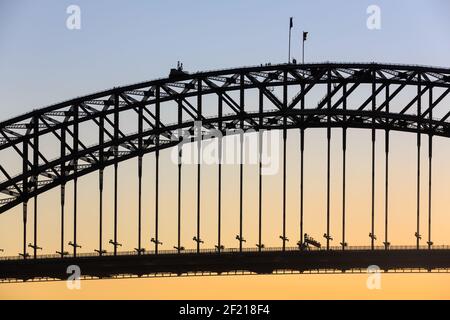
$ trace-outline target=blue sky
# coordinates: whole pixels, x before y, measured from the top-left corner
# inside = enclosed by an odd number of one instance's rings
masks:
[[[177,60],[181,60],[188,71],[193,71],[259,64],[268,62],[281,63],[287,60],[288,29],[289,17],[294,16],[293,43],[293,56],[300,59],[300,37],[302,29],[310,32],[306,50],[306,62],[335,61],[368,61],[450,66],[450,18],[450,3],[445,0],[398,0],[278,1],[259,0],[195,1],[155,0],[151,1],[87,0],[26,0],[0,0],[0,93],[2,100],[0,120],[43,106],[110,87],[166,76]],[[81,30],[67,30],[66,25],[66,9],[71,3],[81,7]],[[366,28],[367,7],[374,4],[381,8],[381,30],[370,30]]]

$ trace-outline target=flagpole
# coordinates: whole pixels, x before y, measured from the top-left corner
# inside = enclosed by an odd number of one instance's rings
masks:
[[[304,34],[302,38],[303,39],[302,44],[302,64],[304,64],[304,51],[305,43]]]
[[[305,52],[305,41],[307,40],[308,32],[303,31],[302,38],[303,42],[302,40],[302,64],[306,63],[305,62],[304,60]]]
[[[288,63],[290,63],[290,55],[291,39],[291,29],[289,29],[289,42],[288,57]]]
[[[291,37],[292,21],[292,17],[290,18],[289,33],[289,42],[288,57],[288,64],[290,64],[291,58],[290,60],[291,44]]]

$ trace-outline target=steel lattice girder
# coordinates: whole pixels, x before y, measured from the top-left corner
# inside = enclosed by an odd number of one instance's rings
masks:
[[[386,129],[410,132],[419,132],[446,137],[450,137],[450,111],[440,119],[427,118],[431,112],[450,92],[450,69],[430,67],[377,64],[342,64],[331,63],[296,65],[289,64],[242,68],[196,73],[182,73],[162,79],[116,88],[74,99],[28,113],[0,123],[0,150],[14,150],[23,160],[23,171],[13,173],[0,163],[0,170],[7,180],[0,182],[0,192],[11,197],[0,200],[0,214],[36,195],[40,194],[73,179],[122,161],[161,149],[178,145],[180,128],[192,131],[195,122],[200,120],[206,129],[223,129],[223,123],[235,128],[274,129],[309,127],[344,127]],[[256,89],[260,91],[260,105],[264,97],[274,106],[274,110],[262,108],[257,112],[244,111],[231,95],[233,91],[242,91]],[[205,112],[188,98],[198,98],[208,95],[220,97],[223,103],[233,111],[229,114],[206,117]],[[180,111],[188,120],[168,123],[160,119],[159,113],[151,109],[170,101],[176,102]],[[418,88],[417,94],[399,113],[387,112],[386,107],[395,97],[408,87]],[[376,88],[358,108],[343,108],[344,103],[362,84],[372,84]],[[323,84],[329,85],[330,89],[314,108],[301,109],[296,106],[317,86]],[[39,137],[51,134],[59,141],[54,150],[61,150],[61,157],[50,160],[39,150]],[[79,126],[87,121],[99,128],[99,142],[87,147],[79,136]],[[418,115],[411,115],[406,112],[434,88],[442,88],[443,92],[430,101],[428,109]],[[136,132],[126,134],[119,122],[119,114],[128,111],[134,111],[137,115]],[[273,92],[276,87],[293,88],[298,91],[289,102],[285,96],[281,99]],[[397,88],[381,99],[381,92],[392,85]],[[375,98],[380,104],[375,111],[370,108]],[[73,141],[70,146],[67,137]]]

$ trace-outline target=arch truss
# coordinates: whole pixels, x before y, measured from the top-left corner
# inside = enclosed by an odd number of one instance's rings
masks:
[[[172,70],[170,77],[111,89],[36,110],[0,123],[0,153],[6,153],[17,160],[13,163],[0,160],[0,170],[4,180],[0,182],[0,214],[22,204],[24,221],[24,245],[23,256],[27,256],[26,243],[27,203],[33,199],[36,219],[38,196],[56,187],[61,187],[61,212],[64,220],[65,184],[74,181],[74,238],[72,244],[75,256],[77,248],[76,234],[77,178],[93,172],[99,172],[100,179],[99,188],[101,194],[103,189],[103,170],[108,166],[115,166],[115,236],[113,241],[115,253],[119,245],[117,237],[117,168],[119,163],[128,159],[137,158],[139,167],[139,212],[141,200],[142,156],[153,151],[159,160],[159,150],[177,146],[183,137],[192,141],[196,139],[195,123],[201,121],[202,135],[213,129],[221,131],[228,129],[284,130],[283,231],[281,237],[284,249],[288,239],[285,232],[286,165],[286,130],[298,128],[301,133],[301,154],[303,159],[304,131],[308,128],[327,128],[328,153],[327,229],[324,235],[328,249],[332,239],[329,226],[330,206],[330,144],[332,128],[343,128],[344,177],[345,169],[346,129],[351,128],[363,128],[372,130],[372,231],[369,236],[373,247],[375,241],[374,218],[375,130],[386,131],[386,165],[388,161],[390,131],[402,131],[417,134],[419,152],[421,136],[426,134],[431,142],[433,136],[450,137],[450,106],[442,106],[450,92],[450,69],[416,66],[377,64],[326,63],[297,65],[289,64],[251,67],[194,73]],[[400,105],[396,98],[411,92],[415,93]],[[389,247],[386,203],[385,248]],[[347,246],[345,239],[345,217],[343,217],[342,249]],[[60,255],[64,256],[64,230],[62,230]],[[436,108],[447,111],[437,117],[432,117]],[[157,228],[154,240],[156,253],[159,243]],[[241,222],[242,226],[242,169],[241,165]],[[242,250],[243,235],[242,228],[238,238]],[[197,245],[198,251],[202,242],[198,230]],[[419,227],[416,235],[418,247],[421,236]],[[35,233],[34,252],[35,256],[38,245]],[[429,159],[431,168],[432,143],[430,143]],[[432,245],[430,224],[428,246]],[[220,229],[217,249],[221,250]],[[342,208],[345,214],[345,191]],[[304,241],[301,229],[300,246]],[[138,252],[142,250],[139,236]],[[100,241],[99,253],[104,252]],[[250,92],[255,96],[251,99],[247,98]],[[177,250],[181,250],[181,244],[178,240]],[[301,182],[303,187],[303,161]],[[418,225],[419,221],[419,199],[418,195]],[[263,246],[260,234],[259,247]],[[158,185],[158,173],[154,182]]]

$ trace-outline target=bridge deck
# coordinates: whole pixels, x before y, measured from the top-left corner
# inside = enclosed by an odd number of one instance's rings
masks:
[[[234,250],[230,250],[218,253],[213,250],[206,250],[199,253],[190,252],[181,253],[171,252],[155,254],[149,253],[140,255],[129,253],[124,254],[99,256],[89,255],[74,257],[57,258],[53,257],[41,257],[37,259],[6,259],[0,260],[0,280],[28,280],[44,278],[61,279],[68,279],[67,267],[71,265],[79,265],[83,277],[107,278],[125,275],[142,276],[156,274],[173,274],[180,275],[192,273],[213,273],[248,272],[260,274],[269,274],[279,270],[306,272],[314,270],[325,270],[344,271],[358,269],[366,269],[374,264],[382,270],[411,269],[418,269],[429,270],[450,268],[450,248],[444,247],[437,249],[414,249],[406,248],[401,249],[379,250],[360,249],[336,250],[308,250],[302,251],[291,248],[284,251],[277,249],[269,249],[259,252],[255,250],[248,250],[241,252]]]

